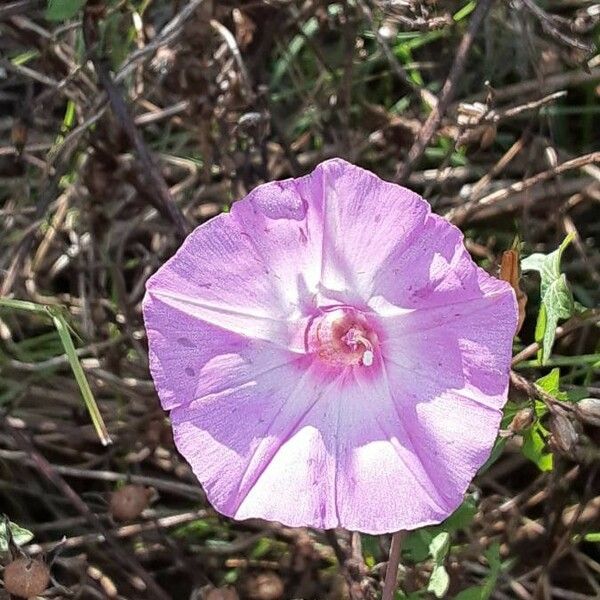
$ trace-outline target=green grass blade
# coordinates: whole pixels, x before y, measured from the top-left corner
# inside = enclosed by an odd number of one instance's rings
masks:
[[[19,300],[8,298],[0,298],[0,307],[16,310],[20,310],[45,316],[50,316],[57,331],[64,350],[78,385],[85,404],[93,424],[102,444],[106,446],[112,442],[78,357],[69,330],[69,326],[59,308],[47,306],[28,301]]]
[[[67,322],[61,314],[54,310],[49,309],[48,312],[51,316],[60,338],[71,367],[93,424],[102,444],[106,446],[112,442],[109,434],[100,412],[96,403],[92,392],[76,352],[76,350],[69,332],[69,328]]]
[[[28,312],[32,312],[40,314],[47,314],[46,307],[42,305],[32,302],[26,301],[7,298],[0,298],[0,307],[5,307],[10,309],[19,310],[23,310]]]

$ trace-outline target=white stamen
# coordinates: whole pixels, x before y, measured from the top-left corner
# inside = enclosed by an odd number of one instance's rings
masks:
[[[372,351],[370,350],[366,350],[363,355],[362,360],[363,365],[368,367],[372,365],[373,364],[374,356]]]

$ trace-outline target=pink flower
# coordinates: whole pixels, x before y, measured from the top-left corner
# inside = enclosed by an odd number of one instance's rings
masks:
[[[225,213],[196,228],[176,254],[149,280],[143,309],[150,347],[150,366],[163,407],[170,412],[176,445],[193,469],[213,506],[221,513],[239,519],[260,517],[293,526],[339,527],[373,533],[411,529],[443,520],[457,508],[471,479],[488,456],[496,436],[507,391],[512,339],[518,317],[512,287],[477,268],[466,250],[459,230],[435,214],[418,195],[339,159],[326,161],[305,177],[261,185]]]

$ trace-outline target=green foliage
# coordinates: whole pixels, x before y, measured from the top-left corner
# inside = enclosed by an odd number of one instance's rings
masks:
[[[429,528],[421,528],[411,532],[406,539],[403,545],[403,551],[404,553],[410,561],[416,563],[424,561],[429,556],[429,545],[434,535],[429,530]]]
[[[404,593],[402,590],[397,590],[395,596],[395,600],[420,600],[424,598],[424,592],[420,591],[408,593]]]
[[[473,496],[468,496],[455,512],[442,523],[440,525],[418,529],[410,533],[403,544],[403,551],[408,559],[416,564],[428,558],[431,554],[430,547],[434,539],[441,533],[446,533],[451,536],[460,530],[466,529],[470,524],[477,511],[475,500]]]
[[[275,541],[268,537],[263,537],[258,540],[256,544],[252,549],[250,553],[251,558],[258,560],[263,558],[269,554],[273,549],[277,545]]]
[[[443,598],[446,594],[448,590],[450,582],[449,576],[444,566],[436,564],[433,569],[427,587],[427,591],[433,593],[438,598]]]
[[[9,542],[11,538],[13,543],[20,546],[25,544],[32,540],[34,536],[32,532],[4,518],[4,519],[0,524],[0,553],[8,552],[9,548]]]
[[[551,471],[553,468],[553,457],[552,453],[547,451],[545,439],[546,439],[547,432],[537,420],[532,426],[523,433],[523,445],[522,449],[523,455],[536,464],[541,471]]]
[[[234,568],[227,571],[223,578],[223,584],[232,585],[236,583],[240,577],[242,571],[238,568]]]
[[[72,18],[82,9],[86,2],[86,0],[48,0],[47,8],[45,15],[47,20],[61,22]]]
[[[501,564],[499,550],[499,544],[496,543],[489,547],[485,553],[485,556],[488,562],[490,570],[482,585],[468,588],[455,596],[454,600],[488,600],[495,588],[497,580],[501,571]]]
[[[458,531],[467,528],[471,522],[477,510],[474,498],[470,495],[453,514],[440,525],[433,527],[422,528],[414,531],[405,539],[403,551],[412,562],[420,562],[429,558],[433,559],[433,568],[427,588],[428,592],[432,593],[438,598],[445,597],[450,582],[448,574],[444,566],[444,562],[450,550],[451,542],[451,536]],[[399,598],[417,598],[421,596],[399,596]]]
[[[553,468],[553,454],[547,450],[546,441],[548,434],[547,430],[543,427],[539,420],[547,413],[547,406],[542,402],[536,400],[535,407],[536,420],[527,430],[523,432],[523,444],[522,451],[525,456],[537,465],[541,471],[551,471]],[[548,374],[540,378],[536,381],[536,385],[547,393],[560,400],[567,400],[567,393],[560,391],[560,370],[556,368],[551,370]]]
[[[366,534],[361,534],[361,542],[364,560],[366,565],[370,568],[374,567],[377,562],[377,557],[380,553],[379,537]]]
[[[429,553],[433,559],[434,563],[433,569],[428,583],[427,590],[432,593],[438,598],[443,598],[447,593],[450,582],[449,576],[444,566],[444,562],[450,548],[450,536],[448,532],[442,531],[431,540],[429,547]]]
[[[456,595],[453,600],[489,600],[495,588],[502,569],[502,563],[500,559],[500,545],[496,543],[491,545],[484,554],[488,564],[489,570],[482,583],[466,589]],[[445,598],[448,591],[449,580],[448,575],[442,564],[450,548],[450,538],[440,534],[432,544],[431,548],[434,555],[435,564],[426,590],[439,598]],[[404,594],[400,592],[396,594],[396,600],[416,600],[423,597],[422,591],[409,594]]]
[[[450,547],[450,536],[447,531],[443,531],[432,539],[429,548],[429,552],[436,564],[440,564],[445,559]]]
[[[547,255],[539,253],[533,254],[523,260],[521,264],[522,271],[539,271],[541,279],[541,304],[536,325],[535,338],[540,345],[540,350],[537,355],[541,364],[546,364],[550,356],[555,337],[555,331],[559,320],[568,318],[574,313],[574,300],[565,275],[560,272],[560,263],[563,252],[573,239],[573,235],[568,235],[557,250]]]
[[[507,442],[507,439],[503,437],[498,437],[495,442],[489,457],[482,467],[480,469],[478,473],[480,475],[484,473],[499,459],[503,452]]]
[[[119,11],[115,11],[108,14],[102,22],[100,27],[102,52],[109,57],[112,68],[116,69],[126,58],[130,50],[132,41],[135,39],[135,28],[133,27],[131,13]]]
[[[560,391],[560,368],[554,368],[546,375],[540,378],[536,381],[536,385],[541,388],[549,394],[555,397],[556,399],[564,401],[568,399],[567,393]],[[546,409],[543,403],[544,413]]]
[[[467,529],[471,523],[477,511],[477,507],[474,496],[469,495],[452,515],[445,520],[443,524],[444,530],[452,534],[458,532],[456,531]]]
[[[4,298],[0,298],[0,307],[29,312],[48,317],[52,320],[58,334],[68,361],[79,387],[83,399],[98,436],[103,445],[111,444],[111,439],[84,372],[71,337],[69,325],[63,314],[61,307],[44,305],[26,301]]]
[[[186,538],[190,541],[198,542],[205,539],[214,533],[215,529],[215,524],[207,519],[197,519],[176,528],[173,533],[174,537],[182,538]]]

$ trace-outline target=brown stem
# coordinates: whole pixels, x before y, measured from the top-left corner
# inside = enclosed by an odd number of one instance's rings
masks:
[[[83,23],[83,35],[86,47],[96,71],[98,82],[105,92],[113,112],[130,143],[136,151],[139,159],[141,168],[139,173],[144,195],[162,215],[169,219],[175,226],[180,237],[184,237],[190,232],[190,226],[187,220],[175,202],[165,181],[155,163],[131,115],[126,103],[112,77],[107,59],[99,54],[98,49],[100,35],[98,29],[98,18],[94,11],[85,7]]]
[[[114,558],[129,566],[134,573],[142,580],[146,587],[149,596],[155,600],[169,600],[169,595],[157,584],[153,578],[136,559],[135,556],[124,551],[112,532],[108,530],[97,515],[91,511],[87,505],[67,482],[60,476],[49,462],[37,451],[32,443],[25,434],[13,427],[4,419],[4,425],[18,447],[29,455],[38,472],[52,483],[81,515],[86,518],[92,527],[101,534],[114,554]]]
[[[439,96],[437,105],[433,109],[421,129],[409,152],[406,160],[398,173],[397,180],[401,183],[407,180],[414,167],[420,159],[438,127],[455,94],[457,84],[464,71],[466,60],[476,34],[479,30],[483,20],[494,0],[479,0],[471,18],[468,29],[461,41],[457,50],[453,64]]]
[[[391,544],[389,558],[386,570],[382,600],[393,600],[394,595],[397,585],[397,577],[401,554],[402,543],[406,534],[406,531],[398,531],[393,534]]]
[[[366,583],[364,579],[364,564],[362,560],[362,556],[357,555],[359,544],[353,536],[352,551],[348,551],[342,547],[339,541],[335,530],[326,530],[325,534],[328,541],[332,547],[340,566],[340,570],[348,586],[348,595],[351,600],[370,600],[373,598],[372,591]]]

